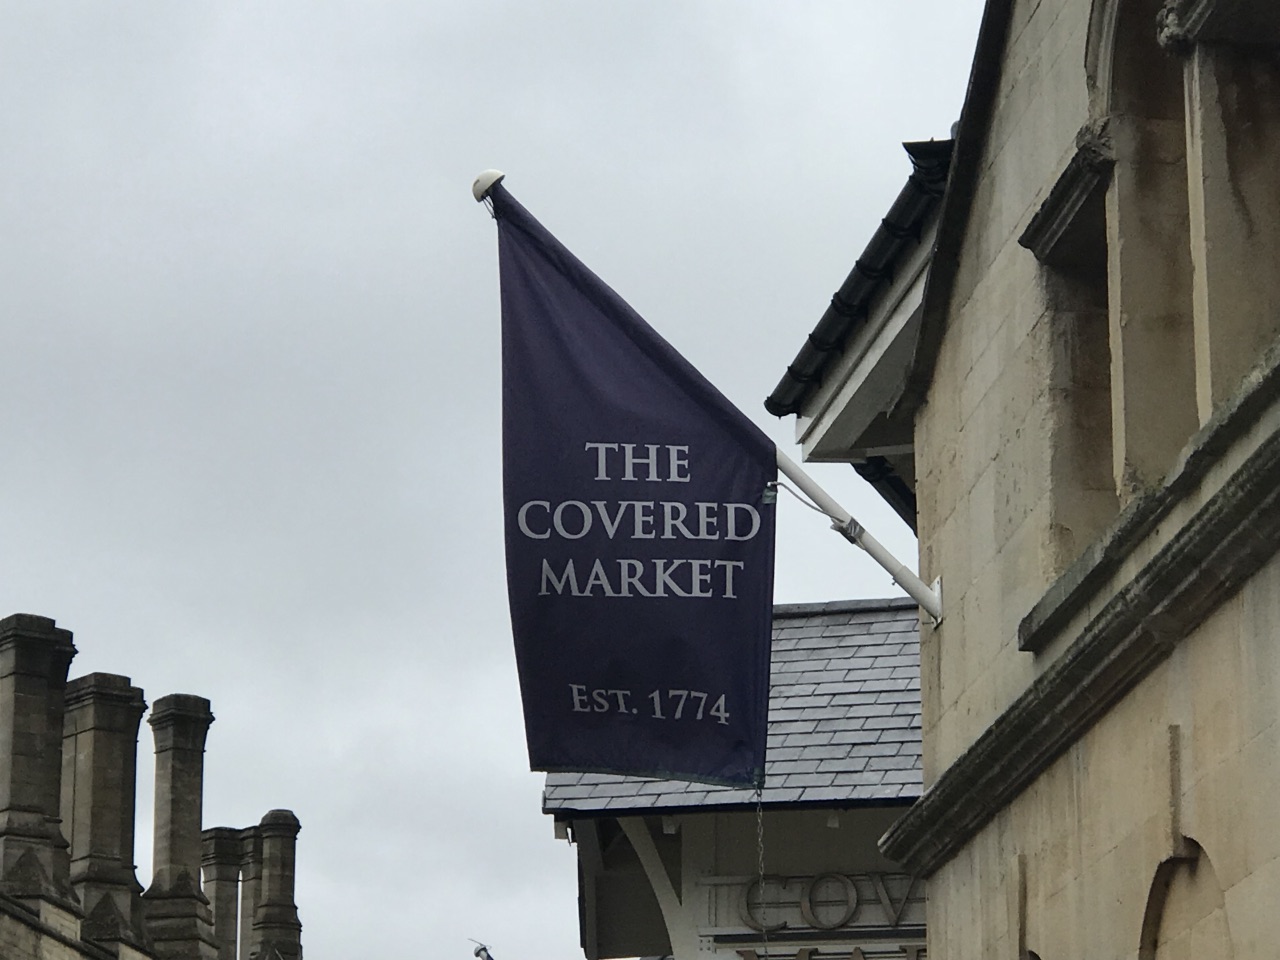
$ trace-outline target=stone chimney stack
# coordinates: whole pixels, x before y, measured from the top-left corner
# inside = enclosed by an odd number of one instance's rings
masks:
[[[240,926],[240,943],[239,960],[251,960],[260,945],[253,928],[257,907],[261,897],[262,855],[262,842],[259,827],[246,827],[240,832],[241,844],[241,872],[242,876]]]
[[[203,831],[203,850],[204,890],[210,902],[213,918],[214,936],[218,946],[218,960],[237,960],[237,938],[240,904],[240,880],[242,853],[241,832],[238,828],[214,827]]]
[[[70,844],[70,879],[85,915],[81,936],[101,941],[122,942],[141,949],[146,945],[140,896],[142,889],[136,878],[134,859],[137,739],[140,720],[146,706],[141,689],[132,686],[128,677],[96,673],[71,681],[66,687],[65,715],[62,730],[62,775],[61,806],[63,830]]]
[[[80,911],[70,885],[68,845],[60,830],[61,748],[65,684],[69,665],[76,652],[70,631],[56,628],[52,619],[18,613],[0,620],[0,756],[5,760],[0,765],[0,891],[37,909],[44,920],[68,933]]]
[[[158,957],[179,960],[217,960],[209,902],[201,891],[200,874],[202,855],[201,827],[204,747],[208,729],[213,720],[208,699],[176,693],[156,701],[148,722],[153,730],[156,754],[153,873],[152,886],[143,894],[148,928]]]
[[[301,825],[291,810],[270,810],[262,819],[258,827],[262,845],[262,867],[260,895],[253,926],[257,952],[252,955],[253,960],[277,956],[283,960],[301,960],[302,952],[300,936],[301,926],[294,898],[296,850],[296,840]]]

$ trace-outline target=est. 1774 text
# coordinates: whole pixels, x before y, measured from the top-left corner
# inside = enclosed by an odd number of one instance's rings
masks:
[[[655,690],[635,698],[630,689],[604,688],[591,688],[586,684],[569,684],[573,713],[606,713],[613,712],[647,717],[659,720],[695,720],[713,719],[720,724],[728,724],[730,718],[724,693],[712,700],[712,693],[687,689]]]

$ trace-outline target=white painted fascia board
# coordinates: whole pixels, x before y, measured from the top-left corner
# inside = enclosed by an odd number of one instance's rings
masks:
[[[911,322],[922,302],[932,237],[917,248],[917,253],[908,263],[909,272],[891,288],[889,297],[883,300],[850,342],[839,359],[825,375],[823,384],[797,417],[797,441],[802,445],[806,461],[841,460],[851,429],[856,437],[890,402],[893,387],[901,381],[901,371],[883,369],[887,357],[895,361],[904,353],[905,338],[914,338],[916,331]],[[841,441],[833,442],[833,430],[838,424]]]

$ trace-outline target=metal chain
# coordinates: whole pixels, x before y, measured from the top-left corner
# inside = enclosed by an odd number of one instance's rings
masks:
[[[758,870],[758,887],[761,907],[760,916],[760,923],[763,940],[763,950],[760,956],[760,960],[767,960],[767,954],[769,943],[768,918],[765,910],[766,902],[763,809],[762,801],[763,791],[763,783],[758,783],[756,789],[757,864]]]

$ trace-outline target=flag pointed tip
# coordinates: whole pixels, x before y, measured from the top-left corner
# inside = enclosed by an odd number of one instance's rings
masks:
[[[477,202],[483,201],[493,187],[504,179],[505,175],[502,171],[491,169],[482,172],[474,180],[472,186],[472,194]]]

